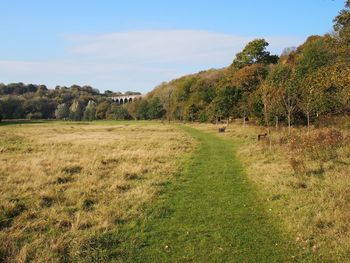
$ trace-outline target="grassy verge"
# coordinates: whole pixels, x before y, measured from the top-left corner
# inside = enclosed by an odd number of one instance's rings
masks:
[[[305,255],[295,247],[293,242],[280,231],[279,224],[269,208],[258,195],[256,189],[247,179],[234,155],[234,147],[233,143],[213,135],[186,127],[186,131],[199,141],[199,147],[192,160],[186,167],[180,179],[173,185],[169,187],[166,193],[144,220],[138,224],[128,229],[131,246],[125,250],[124,260],[129,262],[288,262],[306,260]]]

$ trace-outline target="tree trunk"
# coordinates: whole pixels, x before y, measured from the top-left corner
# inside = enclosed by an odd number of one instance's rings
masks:
[[[291,114],[292,113],[288,112],[288,134],[291,135]]]
[[[243,118],[243,126],[245,126],[246,122],[246,115],[244,111]]]
[[[276,130],[278,130],[279,120],[278,116],[275,116],[276,124]]]
[[[267,106],[264,102],[264,114],[265,126],[268,126],[268,121],[267,110]]]
[[[308,110],[307,113],[307,121],[308,135],[310,131],[310,114]]]

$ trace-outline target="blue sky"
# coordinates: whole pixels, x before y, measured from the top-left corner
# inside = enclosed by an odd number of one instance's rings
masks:
[[[198,0],[189,1],[131,0],[127,1],[111,0],[21,0],[0,0],[0,30],[1,34],[0,49],[0,83],[19,82],[45,84],[51,87],[58,85],[91,85],[101,90],[125,91],[130,90],[145,92],[149,91],[159,83],[187,74],[210,68],[220,68],[230,64],[235,54],[241,50],[248,41],[258,37],[265,37],[270,44],[269,50],[274,53],[280,53],[283,48],[300,44],[310,35],[330,32],[332,28],[332,20],[344,5],[344,0],[218,0],[214,1]]]

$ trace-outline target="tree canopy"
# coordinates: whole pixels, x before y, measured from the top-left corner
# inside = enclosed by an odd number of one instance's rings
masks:
[[[259,63],[264,64],[273,64],[277,63],[278,59],[278,55],[271,55],[270,52],[266,51],[267,46],[268,47],[269,43],[264,39],[257,39],[248,43],[245,47],[242,52],[237,53],[232,65],[234,69],[240,69],[246,66],[247,66]]]

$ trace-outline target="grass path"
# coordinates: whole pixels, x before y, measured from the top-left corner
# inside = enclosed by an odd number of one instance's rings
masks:
[[[301,260],[294,245],[278,229],[278,223],[269,210],[259,198],[255,188],[247,180],[234,154],[234,144],[218,136],[202,132],[188,127],[183,128],[199,141],[199,147],[196,153],[176,183],[171,185],[144,222],[133,228],[133,245],[125,259],[131,262],[292,262]]]

